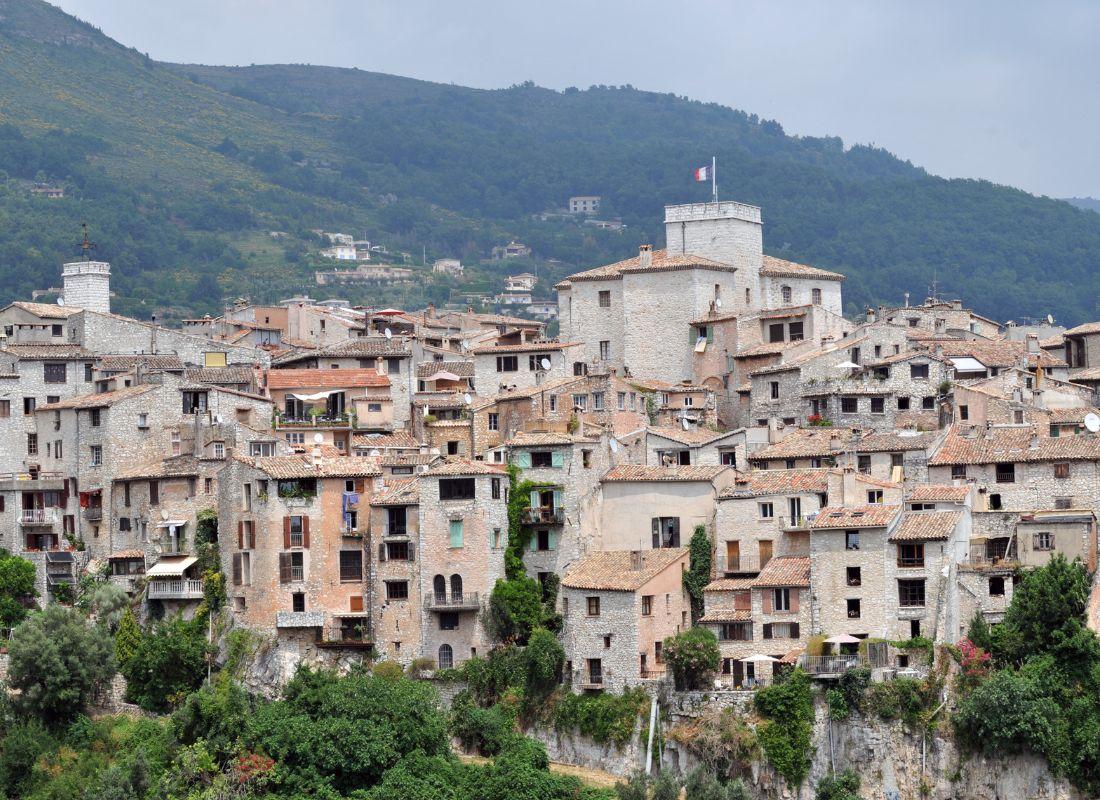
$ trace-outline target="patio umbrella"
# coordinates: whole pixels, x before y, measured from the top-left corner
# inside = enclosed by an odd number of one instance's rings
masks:
[[[836,369],[857,369],[861,366],[851,361],[846,361],[838,364],[833,367]]]
[[[739,660],[743,662],[760,663],[767,662],[778,663],[780,659],[767,655],[761,654],[755,654]]]
[[[856,637],[846,634],[835,635],[824,640],[825,643],[832,644],[856,644],[863,640]]]

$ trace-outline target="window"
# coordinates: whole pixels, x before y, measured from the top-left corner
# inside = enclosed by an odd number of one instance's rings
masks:
[[[36,406],[36,399],[33,397],[23,397],[23,412],[26,416],[34,413]]]
[[[593,402],[593,409],[596,411],[604,411],[604,392],[596,392],[592,394]]]
[[[447,612],[439,614],[439,629],[452,631],[459,629],[459,615],[455,612]]]
[[[897,565],[904,568],[915,568],[924,567],[925,563],[924,543],[916,542],[918,543],[899,543]]]
[[[916,328],[919,322],[919,318],[914,317],[910,317],[908,320],[908,326],[911,328]]]
[[[619,411],[625,411],[626,405],[626,392],[617,392],[617,407]]]
[[[847,612],[847,617],[850,619],[857,619],[861,617],[860,599],[856,598],[850,598],[846,600]]]
[[[600,290],[598,293],[598,303],[600,308],[611,308],[611,292],[608,290]]]
[[[224,458],[225,452],[225,447],[223,442],[214,442],[212,447],[213,451],[213,457],[217,459]]]
[[[881,504],[883,501],[883,490],[867,490],[867,500],[868,504]]]
[[[382,553],[385,557],[385,560],[394,561],[413,561],[413,547],[409,542],[401,541],[384,543],[382,547]]]
[[[871,472],[871,455],[857,455],[857,468],[860,473],[867,474]]]
[[[1014,410],[1013,415],[1015,425],[1016,424],[1024,424],[1024,414],[1023,410]]]
[[[790,589],[785,587],[773,589],[773,608],[775,612],[787,612],[791,611]]]
[[[124,507],[129,507],[131,504],[131,486],[129,482],[123,482],[123,503]]]
[[[800,341],[804,339],[804,322],[799,321],[789,323],[789,340],[793,342],[796,341]]]
[[[951,475],[952,479],[965,479],[967,476],[967,470],[966,465],[952,465],[951,470]]]
[[[860,548],[860,532],[857,530],[847,530],[845,533],[845,549],[851,551],[858,551]]]
[[[44,383],[65,383],[67,379],[67,364],[63,363],[44,363]]]
[[[811,292],[813,304],[821,304],[822,300],[822,293],[820,288],[812,288]]]
[[[959,405],[959,414],[960,420],[965,421],[969,419],[969,412],[968,405],[962,404],[964,405]]]
[[[449,523],[449,547],[454,548],[459,548],[463,547],[464,526],[462,520],[451,520]]]
[[[719,639],[723,641],[752,641],[752,622],[734,622],[732,623],[724,623],[719,626]]]
[[[285,439],[289,445],[303,445],[305,441],[305,434],[300,432],[290,432],[285,434]]]
[[[758,504],[759,516],[762,519],[770,519],[774,518],[774,507],[772,502],[763,502]]]
[[[923,607],[925,604],[925,579],[898,579],[899,605],[903,607]]]
[[[472,478],[450,478],[448,479],[440,479],[439,484],[439,494],[440,500],[466,500],[475,499],[475,480]]]
[[[459,444],[458,440],[451,440],[447,442],[447,455],[459,455]]]
[[[988,593],[991,597],[996,596],[1005,596],[1005,585],[1003,576],[995,576],[988,579]]]
[[[791,287],[787,285],[783,285],[781,289],[782,302],[786,305],[788,305],[792,303],[793,292]]]
[[[302,613],[306,610],[305,597],[305,593],[292,593],[292,611],[296,613]]]
[[[553,466],[553,455],[551,451],[534,451],[530,453],[531,461],[532,468],[548,468]]]
[[[90,445],[90,464],[94,467],[101,466],[103,462],[102,459],[102,446],[98,445]]]
[[[1033,549],[1037,551],[1050,551],[1054,549],[1054,534],[1050,532],[1038,532],[1033,535]]]
[[[881,397],[872,397],[870,404],[872,414],[885,414],[885,398]]]
[[[491,499],[499,500],[501,497],[501,478],[491,478]]]
[[[339,552],[340,582],[357,582],[362,580],[363,576],[363,554],[361,550],[347,550]]]
[[[93,363],[89,362],[84,364],[84,382],[92,382],[94,378],[94,367]]]
[[[929,364],[925,363],[912,363],[910,366],[911,379],[918,380],[916,379],[926,380],[929,376]]]
[[[386,581],[386,597],[387,601],[403,600],[407,600],[409,596],[408,581]]]
[[[514,372],[518,371],[518,357],[515,355],[508,355],[504,356],[497,356],[496,361],[496,371],[501,373],[506,372]]]
[[[773,381],[769,383],[770,387],[770,395],[771,399],[779,399],[780,395],[780,385],[778,381]]]
[[[775,323],[768,326],[768,337],[769,343],[782,342],[784,341],[784,325],[781,323]]]
[[[552,393],[549,397],[549,410],[554,413],[557,409],[557,395]]]
[[[588,394],[573,394],[572,399],[573,409],[580,411],[586,411],[587,409]]]
[[[853,567],[850,566],[846,568],[846,586],[855,587],[861,586],[861,567],[857,566]]]
[[[732,450],[727,450],[725,451],[720,451],[720,463],[725,466],[736,467],[736,452]]]
[[[206,391],[182,391],[182,413],[187,414],[204,412],[207,410],[208,394]]]
[[[27,455],[38,455],[39,450],[38,447],[38,435],[30,432],[27,436]]]
[[[905,411],[910,410],[911,404],[911,397],[897,397],[897,406],[898,410]]]
[[[148,414],[144,412],[138,414],[137,427],[143,430],[149,428],[148,421]]]
[[[591,596],[586,598],[587,609],[586,610],[588,616],[600,616],[600,596]]]
[[[1002,499],[1000,493],[991,493],[989,496],[989,510],[1000,510],[1002,507]]]
[[[655,549],[680,546],[680,517],[656,517],[651,520],[652,536],[652,547]]]
[[[1057,510],[1067,510],[1073,507],[1073,496],[1055,496],[1054,501],[1054,508]]]
[[[268,457],[276,455],[275,443],[272,441],[254,441],[249,444],[251,457]]]
[[[298,515],[294,515],[287,518],[289,520],[287,529],[289,532],[289,537],[288,542],[290,547],[303,547],[305,543],[305,536],[304,532],[305,526],[303,521],[305,517]]]
[[[996,483],[1015,483],[1015,467],[1013,463],[998,463],[996,466]]]
[[[591,455],[592,451],[588,449],[584,449],[581,451],[582,459],[582,467],[587,469],[591,467]]]
[[[0,400],[0,418],[6,418],[10,417],[11,407],[10,400]]]
[[[401,359],[396,357],[387,357],[386,362],[386,366],[387,374],[396,375],[400,373],[401,369]]]
[[[1054,478],[1059,479],[1068,479],[1070,476],[1070,466],[1068,462],[1054,463]]]
[[[785,459],[785,469],[795,469],[796,465],[796,459]]]
[[[55,458],[59,460],[63,458],[63,444],[62,440],[58,440],[54,442],[55,454]],[[47,443],[47,451],[49,450],[49,446]]]
[[[611,349],[609,340],[601,340],[599,343],[599,351],[600,359],[605,361],[611,359]]]
[[[922,410],[935,410],[935,396],[926,396],[922,398]]]
[[[859,347],[854,347],[849,350],[850,359],[853,363],[857,364],[861,363],[860,357],[861,351]]]
[[[448,644],[443,644],[438,648],[437,663],[438,669],[452,669],[454,664],[453,655],[453,648]]]
[[[841,413],[848,414],[854,414],[858,412],[858,398],[854,397],[841,397]]]
[[[382,403],[376,403],[368,402],[367,407],[368,413],[377,413],[382,411]]]
[[[579,377],[584,376],[588,374],[588,370],[586,362],[580,361],[576,361],[573,365],[573,372],[574,376]]]
[[[490,412],[487,416],[487,426],[489,431],[499,431],[499,413]]]
[[[651,616],[653,613],[653,595],[646,595],[642,597],[641,612],[642,616]]]

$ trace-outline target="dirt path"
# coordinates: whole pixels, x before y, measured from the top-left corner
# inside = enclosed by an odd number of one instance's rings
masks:
[[[612,788],[622,779],[607,772],[556,762],[550,762],[549,769],[554,773],[574,776],[590,786],[597,788]],[[490,759],[473,755],[458,753],[458,758],[464,762],[483,765],[489,763]]]

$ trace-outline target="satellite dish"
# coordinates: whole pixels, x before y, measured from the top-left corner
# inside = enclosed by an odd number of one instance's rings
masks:
[[[63,297],[58,297],[56,301],[56,302],[58,306],[63,306],[65,305]]]
[[[1100,416],[1094,413],[1089,413],[1084,418],[1084,423],[1087,430],[1092,433],[1100,432]]]
[[[379,450],[377,449],[372,449],[369,454],[372,457],[379,457],[381,454]]]
[[[548,371],[552,367],[551,362],[549,358],[543,358],[540,363],[542,369]]]
[[[430,413],[429,407],[424,405],[423,410],[423,415],[424,417],[428,417]]]
[[[715,307],[717,308],[721,308],[722,306],[722,302],[721,298],[716,298],[714,302],[715,302]]]
[[[618,445],[617,441],[613,438],[609,440],[609,445],[612,453],[616,453],[618,449]]]
[[[681,422],[682,426],[685,431],[688,430],[690,426],[688,421],[687,418],[682,418]]]
[[[384,331],[384,334],[387,339],[391,339],[392,337],[392,333],[391,329],[387,327]]]
[[[470,393],[465,393],[463,397],[465,404],[469,405],[470,404],[472,403],[472,397]]]
[[[469,351],[471,347],[469,340],[463,340],[460,344],[463,351]]]
[[[1049,325],[1053,325],[1054,323],[1054,319],[1052,315],[1048,313],[1046,319]]]
[[[313,440],[315,444],[321,445],[324,441],[324,434],[318,432],[314,434]]]

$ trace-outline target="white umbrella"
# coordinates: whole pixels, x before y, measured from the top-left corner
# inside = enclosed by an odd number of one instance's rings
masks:
[[[440,370],[431,376],[430,380],[462,381],[461,377],[454,373],[446,370]]]
[[[825,643],[832,644],[855,644],[861,641],[859,638],[846,634],[835,635],[824,640]]]
[[[739,660],[743,662],[760,663],[766,662],[777,663],[781,660],[780,659],[767,655],[761,654],[755,654]]]
[[[845,361],[838,364],[833,368],[838,369],[857,369],[861,366],[851,361]]]

